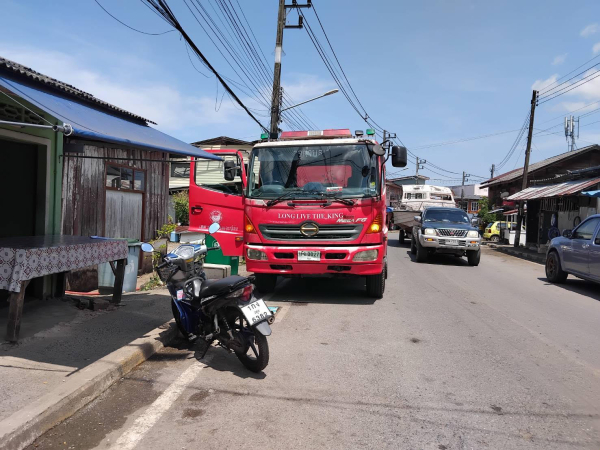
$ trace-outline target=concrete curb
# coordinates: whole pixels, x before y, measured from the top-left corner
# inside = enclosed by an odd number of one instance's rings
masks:
[[[21,450],[47,431],[72,415],[101,394],[120,378],[128,373],[161,349],[177,336],[178,331],[173,319],[152,331],[84,368],[70,377],[67,382],[0,422],[0,450]]]
[[[524,253],[519,251],[512,248],[501,247],[494,244],[488,244],[488,247],[495,250],[506,254],[533,262],[540,264],[545,265],[545,258],[546,260],[545,254],[536,254]]]

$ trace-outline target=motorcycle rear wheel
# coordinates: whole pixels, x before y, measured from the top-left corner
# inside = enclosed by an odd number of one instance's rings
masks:
[[[256,329],[249,329],[247,322],[242,316],[238,316],[233,327],[236,333],[245,344],[242,350],[234,350],[236,355],[243,365],[249,370],[256,373],[260,373],[268,365],[269,359],[269,350],[267,338]],[[247,333],[242,334],[239,329],[245,329]],[[252,333],[250,336],[247,334]]]

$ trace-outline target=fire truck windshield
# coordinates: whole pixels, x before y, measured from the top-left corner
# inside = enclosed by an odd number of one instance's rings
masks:
[[[248,197],[274,199],[286,194],[286,198],[302,198],[321,197],[330,195],[340,198],[360,198],[377,196],[379,190],[377,156],[369,154],[366,144],[334,144],[330,145],[312,145],[254,148],[250,160],[248,187]]]

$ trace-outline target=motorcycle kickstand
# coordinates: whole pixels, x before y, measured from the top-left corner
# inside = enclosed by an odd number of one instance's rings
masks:
[[[212,345],[212,344],[214,341],[214,339],[213,339],[209,341],[205,341],[207,345],[203,353],[199,359],[203,359],[208,351]]]

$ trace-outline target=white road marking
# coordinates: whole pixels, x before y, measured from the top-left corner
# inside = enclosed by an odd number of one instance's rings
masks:
[[[203,369],[206,365],[196,361],[181,374],[146,410],[141,416],[137,418],[131,427],[123,434],[122,434],[111,448],[115,450],[133,450],[145,435],[156,423],[166,411],[168,411],[173,404],[179,397],[186,388],[197,376],[199,371]]]

